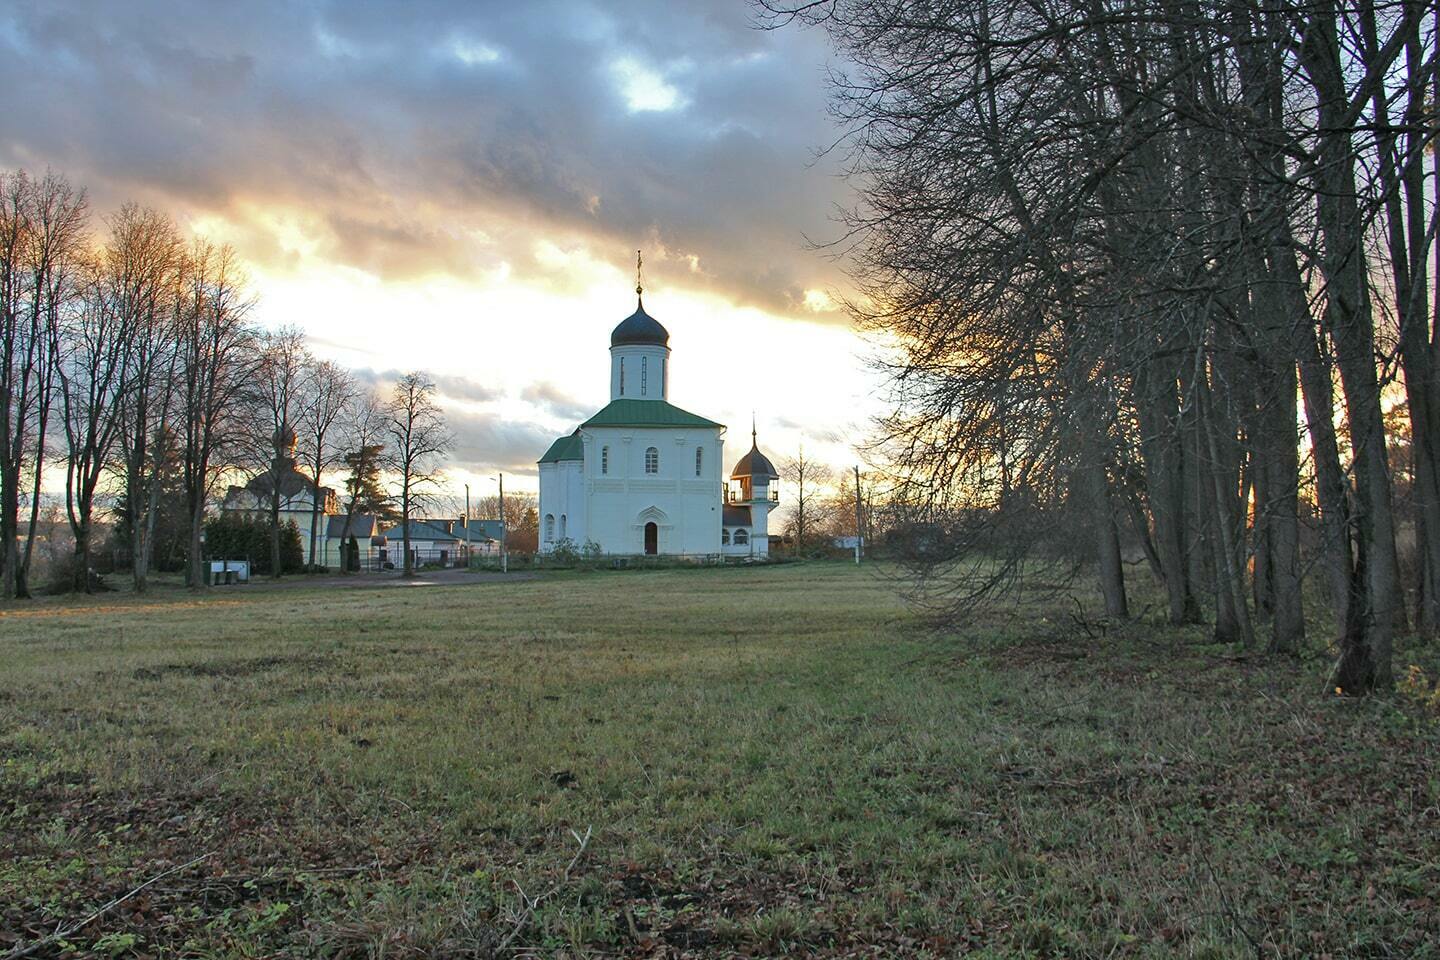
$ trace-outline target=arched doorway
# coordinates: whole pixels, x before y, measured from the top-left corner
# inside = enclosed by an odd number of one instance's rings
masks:
[[[658,552],[658,527],[656,523],[652,521],[646,523],[644,529],[644,551],[646,555],[656,555]]]

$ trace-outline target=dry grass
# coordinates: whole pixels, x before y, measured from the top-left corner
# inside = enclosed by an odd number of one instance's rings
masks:
[[[1099,646],[1032,611],[986,618],[945,639],[921,634],[886,582],[842,564],[769,568],[554,575],[531,582],[386,591],[241,593],[165,602],[126,599],[9,610],[0,618],[0,953],[204,852],[215,856],[160,883],[72,937],[68,949],[117,955],[282,956],[591,955],[843,954],[1021,956],[1434,956],[1440,939],[1437,727],[1394,701],[1330,701],[1317,694],[1322,665],[1235,659],[1186,633],[1139,625]],[[576,836],[593,835],[579,859]]]

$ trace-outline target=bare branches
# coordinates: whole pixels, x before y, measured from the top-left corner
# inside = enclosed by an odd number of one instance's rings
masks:
[[[410,546],[412,517],[415,509],[439,483],[439,459],[453,445],[453,436],[445,425],[442,414],[434,399],[436,385],[422,372],[406,373],[394,386],[385,410],[386,428],[389,438],[390,465],[397,475],[397,498],[400,502],[405,576],[413,576],[415,559]]]
[[[1032,566],[1096,561],[1110,610],[1123,609],[1123,552],[1143,554],[1167,589],[1172,622],[1195,621],[1201,594],[1215,600],[1216,636],[1248,642],[1251,615],[1271,619],[1274,650],[1295,649],[1304,631],[1298,553],[1297,369],[1304,385],[1322,515],[1329,527],[1345,642],[1367,666],[1346,689],[1386,683],[1396,521],[1389,508],[1376,353],[1400,351],[1413,411],[1423,396],[1440,425],[1430,289],[1409,279],[1428,262],[1439,217],[1419,160],[1436,136],[1428,99],[1437,79],[1435,21],[1421,4],[1277,3],[1219,0],[1152,6],[1089,0],[995,0],[914,4],[876,0],[780,5],[763,1],[762,20],[820,26],[848,64],[833,80],[833,104],[859,197],[840,222],[862,295],[852,307],[858,322],[894,348],[885,359],[894,407],[877,444],[889,470],[918,594],[949,611],[1017,587]],[[1421,586],[1440,623],[1440,533],[1440,457],[1440,442],[1433,443],[1421,532],[1437,577]],[[1338,362],[1355,462],[1346,466],[1337,453],[1329,356]],[[1378,302],[1411,336],[1400,348],[1372,316]],[[1349,548],[1352,535],[1379,561],[1360,568]],[[1388,291],[1373,265],[1388,252],[1394,280]]]

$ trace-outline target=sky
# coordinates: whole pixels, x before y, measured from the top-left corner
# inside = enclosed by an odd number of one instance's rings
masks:
[[[400,371],[422,368],[434,377],[455,436],[450,480],[488,494],[500,469],[514,489],[535,487],[535,459],[608,400],[608,332],[635,308],[635,250],[644,250],[645,307],[671,331],[672,403],[727,424],[727,463],[748,449],[752,411],[765,449],[777,461],[800,447],[838,465],[851,464],[878,407],[866,349],[835,300],[848,293],[842,265],[812,243],[836,238],[835,208],[851,201],[838,159],[823,150],[837,135],[826,113],[828,50],[818,31],[759,31],[746,0],[304,2],[9,2],[0,8],[0,167],[60,171],[87,190],[98,218],[130,200],[168,212],[187,229],[235,245],[251,277],[259,323],[304,328],[317,355],[337,359],[382,387]]]

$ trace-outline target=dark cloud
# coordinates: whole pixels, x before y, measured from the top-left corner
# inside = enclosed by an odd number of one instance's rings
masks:
[[[827,163],[811,166],[812,151],[833,134],[824,115],[823,39],[817,32],[753,30],[744,0],[618,0],[600,5],[575,0],[321,3],[174,4],[160,0],[29,0],[0,11],[0,83],[8,101],[0,119],[0,164],[53,165],[93,188],[99,206],[127,198],[223,216],[241,228],[247,255],[283,266],[292,256],[272,219],[276,210],[294,209],[323,256],[391,278],[439,272],[466,277],[505,258],[524,270],[523,240],[538,232],[562,242],[578,240],[619,266],[637,245],[650,248],[650,282],[712,289],[743,301],[801,315],[804,289],[836,283],[835,266],[805,248],[804,234],[827,236],[830,205],[843,195]],[[674,99],[675,109],[631,111],[631,98],[652,106]]]
[[[522,390],[519,398],[547,412],[559,420],[578,423],[589,418],[594,411],[549,382],[537,382],[526,387]]]
[[[479,413],[451,409],[446,411],[446,423],[456,440],[448,458],[448,465],[476,473],[499,471],[533,476],[537,471],[536,462],[555,438],[554,432],[538,424],[515,421],[494,413]]]

